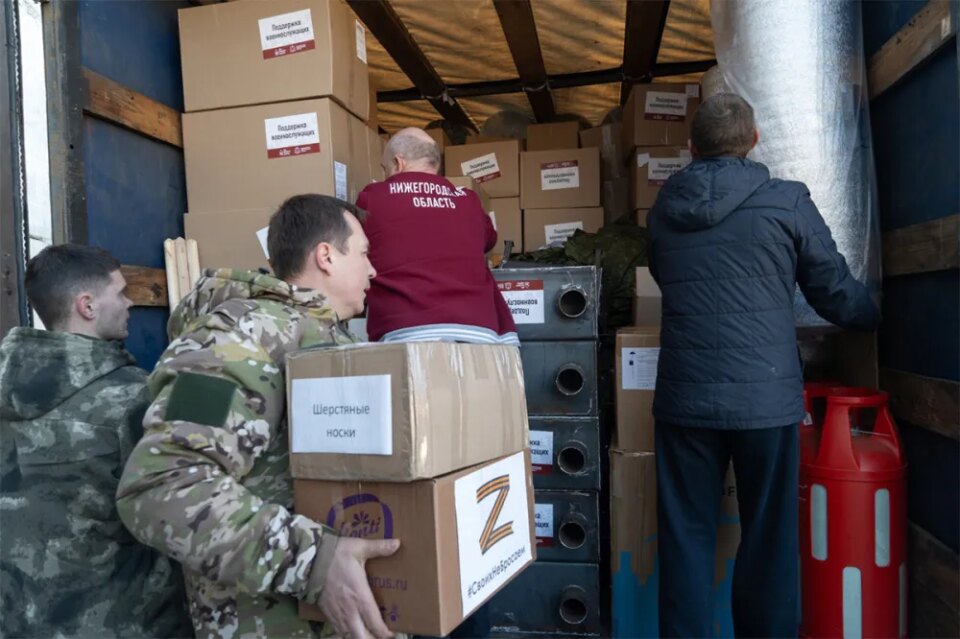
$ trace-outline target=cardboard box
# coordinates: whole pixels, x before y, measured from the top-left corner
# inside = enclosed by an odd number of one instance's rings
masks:
[[[637,452],[654,452],[654,419],[652,411],[660,347],[660,327],[625,327],[617,331],[615,356],[616,364],[616,447],[622,450]]]
[[[424,130],[437,143],[442,155],[445,151],[446,147],[452,146],[452,142],[446,132],[440,127],[432,128]]]
[[[374,180],[373,161],[370,155],[370,135],[373,131],[357,118],[350,117],[350,147],[353,153],[352,164],[352,176],[350,167],[348,166],[347,184],[348,188],[348,202],[355,203],[361,190]]]
[[[593,147],[600,149],[601,165],[601,176],[604,181],[626,177],[625,155],[623,151],[623,144],[622,125],[618,122],[580,131],[580,146],[584,148]]]
[[[611,535],[611,555],[613,637],[620,639],[655,638],[660,636],[658,621],[658,582],[659,572],[656,498],[656,457],[653,453],[635,452],[610,449]],[[713,609],[715,637],[734,637],[730,595],[735,559],[740,537],[740,529],[735,480],[731,465],[724,482],[716,552]]]
[[[446,177],[449,182],[455,186],[472,190],[477,193],[484,211],[489,213],[491,210],[491,202],[484,189],[472,178],[467,176]]]
[[[389,629],[419,635],[444,636],[536,559],[532,477],[528,450],[450,475],[411,483],[330,482],[294,480],[295,512],[331,527],[342,536],[374,539],[399,538],[402,545],[394,556],[370,560],[366,565],[367,578]],[[301,603],[300,617],[322,621],[319,609]]]
[[[642,147],[636,149],[630,160],[630,203],[634,209],[648,209],[653,206],[663,184],[673,175],[688,165],[692,159],[689,150],[683,147]]]
[[[321,193],[347,199],[359,192],[365,168],[361,170],[357,163],[368,164],[366,126],[331,99],[319,99],[183,114],[184,155],[189,209],[197,214],[258,208],[276,208],[289,196],[305,193]]]
[[[693,115],[699,105],[699,84],[687,84],[650,83],[648,84],[634,84],[623,110],[623,121],[622,125],[623,145],[622,152],[625,160],[637,146],[677,146],[688,147]]]
[[[539,124],[532,124],[527,127],[526,134],[526,151],[533,151],[574,149],[579,147],[579,123],[575,121],[563,122]]]
[[[185,238],[197,240],[198,245],[199,261],[201,269],[214,268],[227,268],[255,270],[261,268],[272,269],[268,260],[267,240],[269,221],[276,209],[259,209],[247,211],[235,211],[215,213],[189,213],[184,216]]]
[[[379,131],[379,122],[377,100],[377,88],[372,75],[369,80],[369,103],[368,116],[366,122],[368,127],[376,133]]]
[[[391,481],[402,482],[440,476],[525,449],[529,441],[522,366],[517,348],[508,346],[422,342],[387,344],[362,344],[294,353],[287,358],[287,382],[291,475],[297,479]]]
[[[520,141],[515,140],[514,138],[498,136],[474,135],[465,137],[464,145],[482,144],[486,144],[498,142],[504,142],[517,141],[520,145]]]
[[[381,163],[384,147],[384,142],[374,129],[368,129],[367,134],[367,145],[368,157],[370,169],[369,170],[371,181],[381,182],[385,179],[383,167]]]
[[[524,252],[532,251],[551,245],[559,245],[564,242],[578,230],[590,233],[596,233],[603,225],[604,214],[602,207],[587,208],[525,209],[523,213],[523,222]]]
[[[445,148],[445,157],[444,168],[446,177],[469,175],[482,185],[488,196],[494,198],[520,196],[520,170],[519,166],[520,148],[516,140],[489,143],[449,146]]]
[[[637,225],[646,229],[648,225],[648,219],[649,209],[638,209],[634,212]]]
[[[547,151],[528,151],[521,154],[521,205],[523,209],[533,209],[571,207],[600,207],[600,185],[599,152],[596,148]]]
[[[366,28],[340,0],[273,0],[269,2],[218,3],[179,11],[180,41],[185,111],[190,112],[323,97],[332,97],[363,121],[367,120],[370,108],[370,90],[366,48]]]
[[[510,239],[513,243],[513,253],[520,253],[523,249],[523,215],[520,206],[520,198],[496,198],[490,200],[490,214],[498,234],[497,246],[492,250],[490,254],[502,255],[504,250],[504,242]]]
[[[633,303],[634,326],[660,326],[662,315],[662,296],[658,285],[652,276],[648,267],[637,267],[635,273],[635,293]]]
[[[628,215],[631,211],[630,198],[630,180],[626,176],[603,182],[601,194],[601,203],[604,210],[604,216],[605,224],[610,224]]]

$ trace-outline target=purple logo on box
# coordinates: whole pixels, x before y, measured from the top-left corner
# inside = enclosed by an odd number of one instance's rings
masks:
[[[370,539],[389,539],[393,537],[393,522],[391,510],[388,505],[380,501],[375,495],[368,493],[363,493],[350,496],[335,504],[328,513],[326,524],[338,532],[339,536]]]

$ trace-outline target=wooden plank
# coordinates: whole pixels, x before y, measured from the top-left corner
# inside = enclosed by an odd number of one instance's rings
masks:
[[[168,306],[166,274],[163,269],[159,269],[139,266],[123,265],[120,270],[127,282],[126,296],[132,300],[135,306],[144,306],[158,307]]]
[[[910,226],[885,233],[882,239],[884,276],[895,276],[951,269],[960,268],[960,213],[943,218]]]
[[[880,368],[880,388],[890,394],[890,408],[895,418],[953,439],[960,440],[960,382],[927,377],[888,368]]]
[[[649,82],[652,77],[652,70],[656,61],[669,10],[670,0],[628,0],[625,23],[623,63],[623,80],[621,86],[621,104],[625,103],[633,84],[637,82]]]
[[[960,559],[957,554],[922,528],[910,522],[908,529],[908,567],[910,590],[908,619],[910,627],[910,637],[960,637]]]
[[[530,0],[494,0],[494,5],[526,95],[537,120],[541,122],[549,122],[555,114],[555,108],[550,89]]]
[[[937,52],[957,34],[957,15],[951,12],[950,0],[929,0],[926,6],[919,10],[915,16],[880,48],[870,59],[868,65],[868,82],[870,99],[874,99],[889,89]]]
[[[83,74],[87,84],[84,108],[86,113],[124,127],[156,140],[178,147],[182,147],[181,114],[168,106],[121,85],[84,67]]]

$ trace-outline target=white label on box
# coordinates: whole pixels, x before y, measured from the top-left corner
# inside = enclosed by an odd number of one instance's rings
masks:
[[[681,121],[686,118],[687,106],[687,97],[686,93],[648,91],[646,95],[645,108],[645,118],[650,120]]]
[[[541,190],[545,191],[578,188],[580,186],[578,161],[562,161],[542,164],[540,173],[541,175]]]
[[[471,177],[479,183],[481,183],[501,177],[501,173],[495,152],[468,160],[461,163],[461,170],[464,175]]]
[[[554,515],[553,517],[554,508],[552,504],[543,504],[537,503],[534,510],[535,532],[535,537],[539,539],[553,539],[554,535]]]
[[[332,453],[366,455],[392,455],[392,395],[390,374],[346,377],[293,379],[290,412],[291,451],[295,453]]]
[[[545,234],[545,241],[548,246],[557,242],[564,242],[573,235],[578,230],[583,230],[583,221],[575,221],[566,223],[547,225],[544,226]]]
[[[363,24],[358,20],[355,21],[356,43],[356,53],[358,58],[365,64],[367,64],[366,33]]]
[[[529,443],[531,454],[531,459],[534,466],[553,466],[553,431],[539,431],[531,430],[529,433]]]
[[[487,214],[490,216],[491,220],[494,230],[497,230],[497,226],[496,215],[494,211],[491,211]]]
[[[700,95],[700,86],[697,84],[686,84],[686,96],[699,99]]]
[[[637,155],[637,168],[641,168],[645,166],[649,163],[650,159],[650,153],[642,153]]]
[[[518,280],[516,281],[503,281],[497,282],[497,286],[511,311],[515,324],[544,324],[544,289],[542,280]]]
[[[264,254],[269,261],[268,239],[268,235],[269,227],[263,227],[256,232],[256,235],[260,244]]]
[[[268,158],[283,158],[321,152],[317,112],[313,112],[274,118],[265,119],[266,143]]]
[[[518,453],[455,480],[454,488],[463,617],[468,616],[501,586],[510,580],[533,557],[530,542],[531,523],[529,515],[529,496],[527,488],[527,471],[523,453]]]
[[[658,362],[660,351],[659,347],[630,348],[622,346],[621,355],[621,375],[622,381],[621,385],[623,390],[655,390]]]
[[[652,158],[649,160],[648,177],[648,184],[662,186],[672,176],[684,168],[690,163],[690,159],[685,157],[678,157],[676,158]]]
[[[310,9],[306,9],[285,14],[259,19],[259,27],[263,56],[264,60],[315,49],[315,40]]]
[[[347,165],[339,162],[334,161],[335,185],[335,197],[342,200],[347,200],[348,194]]]

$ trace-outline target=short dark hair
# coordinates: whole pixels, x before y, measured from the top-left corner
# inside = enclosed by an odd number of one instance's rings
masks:
[[[120,269],[120,262],[103,248],[74,244],[63,244],[44,248],[27,262],[25,276],[25,289],[28,300],[46,327],[52,329],[60,326],[70,317],[70,306],[74,297],[85,290],[96,294],[109,284],[112,273]]]
[[[278,278],[287,279],[299,275],[303,270],[308,255],[320,242],[328,242],[344,254],[347,250],[347,243],[352,233],[344,214],[353,215],[360,222],[364,221],[366,213],[352,204],[334,197],[316,194],[304,194],[291,197],[284,202],[270,220],[268,234],[268,250],[272,267]]]
[[[718,93],[705,100],[694,115],[691,134],[691,141],[699,156],[705,158],[727,156],[746,157],[753,146],[756,128],[753,108],[743,97],[732,93]]]

